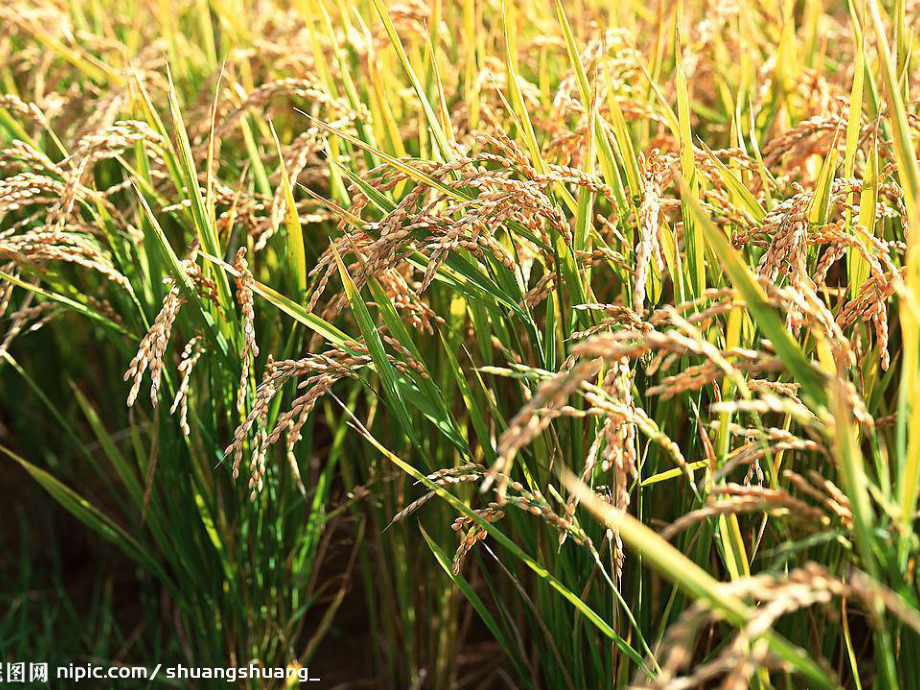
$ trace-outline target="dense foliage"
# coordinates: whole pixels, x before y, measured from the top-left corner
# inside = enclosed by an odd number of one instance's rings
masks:
[[[66,559],[33,568],[35,520],[21,513],[20,557],[4,556],[2,590],[12,605],[0,628],[0,653],[11,660],[36,652],[132,664],[312,666],[320,676],[391,688],[812,687],[917,687],[920,665],[916,519],[920,480],[920,223],[916,38],[920,5],[902,0],[599,2],[315,0],[14,0],[0,9],[0,447],[22,485],[27,478],[129,563],[114,584],[112,551],[92,543],[101,565],[75,594]],[[118,605],[121,586],[142,592],[130,606]]]

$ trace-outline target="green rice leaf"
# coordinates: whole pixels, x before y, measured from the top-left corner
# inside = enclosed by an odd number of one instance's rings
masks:
[[[425,117],[441,159],[446,162],[452,161],[455,157],[449,145],[448,140],[435,113],[428,100],[424,90],[411,64],[397,32],[385,3],[381,0],[372,0],[375,6],[383,24],[389,40],[397,55],[400,63],[414,90]]]
[[[27,471],[32,478],[60,505],[81,522],[117,547],[130,558],[157,574],[164,582],[169,583],[168,579],[153,557],[144,546],[122,528],[110,517],[83,497],[62,483],[51,474],[27,461],[23,458],[4,446],[0,445],[0,450]]]
[[[299,215],[286,169],[280,144],[272,122],[270,128],[274,139],[280,162],[281,182],[285,206],[285,214],[284,218],[288,253],[290,260],[290,268],[298,294],[302,294],[306,289],[307,271],[302,228]]]

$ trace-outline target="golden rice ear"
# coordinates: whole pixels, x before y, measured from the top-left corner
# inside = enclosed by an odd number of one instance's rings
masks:
[[[163,301],[162,307],[150,329],[141,341],[138,351],[124,375],[124,381],[132,379],[132,385],[127,398],[127,407],[133,406],[139,393],[145,371],[149,369],[151,382],[150,396],[153,407],[158,405],[158,392],[166,348],[171,335],[173,325],[185,300],[176,284],[172,284]]]
[[[237,253],[234,267],[237,273],[236,283],[237,287],[236,295],[242,318],[242,338],[240,358],[241,362],[241,372],[239,388],[237,396],[237,409],[243,411],[249,389],[249,373],[252,365],[259,354],[259,348],[256,342],[255,321],[255,315],[253,305],[253,287],[254,280],[245,257],[246,249],[241,247]]]

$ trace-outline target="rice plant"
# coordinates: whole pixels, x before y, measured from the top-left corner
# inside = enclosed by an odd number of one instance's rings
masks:
[[[920,107],[912,92],[920,5],[902,0],[664,1],[370,0],[14,0],[0,7],[0,447],[21,487],[28,480],[97,537],[95,554],[125,563],[141,599],[136,611],[114,605],[101,569],[86,600],[100,633],[73,640],[73,653],[113,663],[314,668],[330,687],[447,688],[920,688],[920,602],[916,578],[920,481],[920,215]],[[3,570],[3,592],[16,604],[0,629],[9,661],[75,616],[73,606],[39,595],[41,615],[15,615],[33,571],[27,552]],[[66,561],[41,576],[66,581]],[[35,531],[23,518],[20,542]]]

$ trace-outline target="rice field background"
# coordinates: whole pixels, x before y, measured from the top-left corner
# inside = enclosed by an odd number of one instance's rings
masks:
[[[0,562],[0,661],[37,660],[60,664],[310,667],[328,688],[466,689],[729,688],[920,688],[917,509],[920,489],[920,220],[918,3],[908,0],[651,1],[519,0],[9,0],[0,7],[0,490],[4,505]],[[194,680],[174,687],[225,687],[222,681]]]

